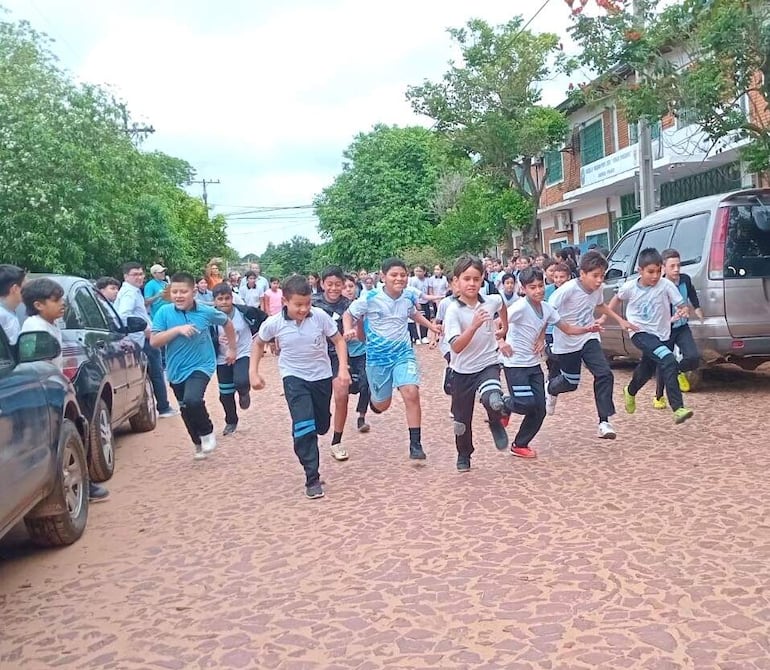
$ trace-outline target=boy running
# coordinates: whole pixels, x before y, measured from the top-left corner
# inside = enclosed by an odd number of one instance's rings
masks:
[[[624,283],[610,302],[610,308],[614,309],[622,302],[626,302],[626,313],[630,322],[628,326],[632,342],[644,355],[635,369],[630,384],[624,388],[625,409],[631,415],[636,409],[636,394],[655,374],[657,369],[661,370],[669,403],[673,411],[675,424],[683,423],[693,415],[693,410],[685,408],[677,377],[679,370],[676,359],[668,344],[671,338],[671,321],[672,307],[675,317],[683,318],[687,316],[686,302],[679,290],[670,280],[661,277],[663,260],[660,253],[655,248],[645,248],[639,253],[638,264],[639,276]]]
[[[428,321],[417,308],[417,291],[405,291],[407,284],[407,272],[405,263],[396,257],[383,262],[382,271],[383,287],[365,293],[351,304],[343,316],[345,339],[350,340],[356,337],[355,320],[365,319],[364,326],[366,336],[367,374],[372,398],[371,407],[378,414],[390,408],[394,387],[398,389],[404,401],[409,432],[409,449],[410,459],[420,461],[426,458],[421,442],[421,410],[419,392],[419,373],[408,330],[408,318],[434,332],[439,332],[439,328]]]
[[[225,363],[232,365],[237,359],[236,336],[232,321],[225,314],[211,306],[197,303],[194,297],[196,289],[195,278],[188,273],[180,272],[171,276],[170,291],[171,303],[162,306],[153,319],[150,346],[157,348],[166,347],[167,357],[167,375],[172,389],[179,403],[183,421],[194,444],[194,460],[205,459],[217,446],[213,425],[206,407],[204,397],[206,388],[216,368],[216,357],[209,326],[222,326],[227,340]]]
[[[318,436],[327,433],[331,424],[330,402],[332,394],[332,368],[327,346],[327,338],[332,340],[339,363],[338,379],[340,384],[350,384],[346,345],[331,317],[322,310],[311,306],[311,288],[305,277],[297,275],[287,279],[283,286],[284,307],[279,313],[268,318],[262,325],[253,341],[249,371],[251,386],[255,391],[265,388],[265,381],[259,373],[259,365],[263,357],[265,344],[274,340],[280,351],[278,362],[286,401],[291,415],[294,450],[305,471],[305,495],[312,499],[324,497],[319,470]]]
[[[700,354],[698,350],[686,317],[676,319],[671,326],[671,337],[667,345],[673,352],[677,346],[681,355],[681,359],[678,363],[679,373],[677,377],[679,385],[681,391],[686,392],[690,390],[690,384],[684,372],[698,369],[700,362]],[[664,263],[663,269],[665,277],[671,281],[678,289],[683,298],[691,304],[697,316],[703,323],[704,313],[700,306],[698,295],[692,283],[690,276],[681,272],[681,259],[678,251],[670,248],[663,251],[661,255]],[[652,405],[657,409],[664,409],[668,406],[663,396],[664,384],[661,367],[657,372],[656,396]]]
[[[366,415],[371,397],[366,371],[366,343],[357,337],[347,342],[349,367],[351,372],[351,384],[349,388],[349,394],[359,394],[356,410],[358,414],[357,421],[357,430],[362,433],[369,433],[370,427],[366,420]],[[357,280],[355,275],[346,275],[345,284],[343,295],[351,302],[357,298]]]
[[[504,405],[500,380],[499,351],[500,347],[508,354],[512,353],[504,341],[507,329],[507,313],[505,305],[499,294],[481,296],[479,292],[484,272],[481,260],[469,255],[463,255],[457,259],[453,274],[455,278],[458,295],[447,308],[444,323],[444,336],[450,347],[452,378],[451,390],[452,400],[451,410],[453,418],[457,457],[456,467],[459,472],[468,472],[471,467],[471,456],[474,451],[472,432],[472,420],[476,394],[487,412],[490,429],[497,449],[504,450],[508,445],[508,437],[502,422]],[[498,342],[495,321],[497,313],[503,324]]]
[[[217,376],[219,391],[219,398],[225,412],[225,427],[223,431],[224,437],[237,431],[238,417],[234,395],[238,393],[238,404],[242,410],[248,409],[251,403],[249,377],[249,359],[252,343],[252,337],[267,318],[266,314],[258,308],[234,303],[232,287],[222,282],[213,289],[214,307],[225,314],[232,323],[236,337],[236,361],[229,365],[224,348],[227,344],[227,339],[222,326],[212,327],[212,335],[217,355]]]
[[[570,279],[570,271],[568,266],[563,263],[551,264],[553,282],[545,286],[544,300],[548,301],[555,291]],[[554,324],[549,324],[546,329],[545,339],[546,345],[546,364],[549,382],[560,374],[561,370],[557,358],[552,352]]]
[[[4,331],[11,346],[16,346],[20,329],[20,323],[15,311],[22,302],[22,287],[25,277],[25,271],[16,266],[7,264],[0,264],[0,326]]]
[[[537,349],[544,327],[555,327],[569,335],[578,336],[601,331],[598,321],[586,326],[575,326],[564,322],[554,308],[544,300],[546,289],[543,273],[538,267],[527,267],[519,273],[519,282],[526,296],[508,309],[508,330],[507,343],[512,353],[503,357],[504,372],[510,395],[506,400],[506,411],[525,416],[511,446],[511,452],[516,456],[524,458],[536,458],[536,453],[529,445],[539,431],[546,416],[544,378]]]
[[[554,332],[553,352],[556,356],[562,372],[549,382],[546,398],[546,415],[554,414],[558,394],[575,391],[578,387],[581,375],[581,367],[584,363],[594,377],[594,395],[599,420],[598,437],[602,439],[615,439],[616,433],[608,419],[615,414],[613,396],[614,377],[601,347],[598,331],[591,331],[581,335],[570,335],[557,328]],[[630,324],[604,304],[602,286],[608,264],[604,256],[595,251],[589,251],[581,257],[579,277],[569,280],[550,297],[549,302],[566,324],[587,327],[595,323],[595,311],[614,319],[621,327],[628,328]]]

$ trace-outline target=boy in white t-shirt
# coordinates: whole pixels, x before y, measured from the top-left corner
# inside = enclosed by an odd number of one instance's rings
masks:
[[[447,308],[444,323],[444,336],[451,349],[452,385],[452,411],[457,452],[457,471],[468,472],[471,466],[471,456],[474,450],[472,434],[472,420],[476,394],[487,411],[489,425],[497,448],[502,451],[508,447],[508,438],[503,422],[504,406],[500,379],[499,352],[501,348],[508,354],[512,353],[503,340],[507,331],[507,314],[505,305],[498,294],[483,296],[479,294],[484,273],[481,259],[468,255],[462,255],[457,261],[454,268],[457,296]],[[496,315],[500,316],[503,326],[498,332],[495,322]]]
[[[447,365],[445,369],[443,381],[443,389],[445,394],[451,396],[451,381],[453,372],[451,366],[451,349],[444,335],[443,325],[448,307],[453,303],[452,297],[456,297],[456,284],[454,276],[450,282],[451,289],[447,293],[447,297],[439,303],[434,323],[442,329],[440,333],[431,332],[430,348],[438,348]]]
[[[636,393],[656,374],[657,368],[661,370],[670,407],[673,411],[675,424],[683,423],[693,415],[693,411],[685,407],[677,377],[679,370],[676,358],[668,343],[671,336],[672,307],[675,320],[687,317],[687,305],[678,288],[669,280],[661,277],[663,260],[661,255],[655,248],[645,248],[639,253],[638,264],[639,277],[625,282],[608,305],[612,310],[622,302],[626,302],[626,314],[630,322],[628,327],[632,342],[644,355],[635,369],[629,385],[624,388],[625,409],[630,414],[636,410]]]
[[[598,436],[603,439],[615,439],[616,433],[608,419],[615,414],[613,398],[614,377],[601,347],[599,331],[592,331],[582,335],[570,335],[558,329],[553,334],[552,352],[557,358],[562,373],[549,381],[546,398],[546,414],[554,414],[558,394],[575,391],[578,387],[581,376],[581,368],[584,363],[594,377],[594,393],[599,421]],[[595,322],[595,312],[614,319],[621,327],[629,328],[628,322],[604,304],[602,286],[607,268],[607,259],[597,251],[589,251],[580,258],[580,276],[567,282],[555,291],[548,301],[557,311],[564,322],[577,326],[589,326]]]
[[[260,390],[265,387],[265,381],[259,373],[259,365],[263,357],[266,343],[275,341],[280,352],[278,362],[285,398],[291,415],[294,450],[305,471],[305,494],[312,499],[324,497],[319,470],[318,436],[326,434],[331,426],[332,367],[327,344],[327,337],[334,345],[339,363],[338,382],[350,385],[347,347],[334,321],[324,310],[311,306],[311,288],[305,277],[297,275],[287,279],[283,286],[283,309],[263,322],[253,342],[249,370],[250,383],[253,389]]]
[[[536,458],[536,453],[529,445],[539,431],[545,418],[545,383],[537,345],[542,342],[542,332],[548,326],[554,326],[567,334],[577,336],[602,330],[600,324],[595,322],[587,326],[575,326],[562,321],[557,311],[544,300],[546,287],[542,270],[536,267],[527,267],[519,273],[519,283],[526,296],[508,308],[508,329],[507,342],[513,355],[503,356],[503,368],[510,395],[505,399],[506,411],[525,416],[511,446],[511,453],[522,458]]]

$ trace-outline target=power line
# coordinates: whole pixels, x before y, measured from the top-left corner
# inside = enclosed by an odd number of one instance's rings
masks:
[[[192,180],[188,183],[193,184],[202,184],[202,198],[205,206],[208,208],[208,203],[207,184],[219,184],[222,182],[218,179],[214,180],[208,179],[210,180],[205,179],[199,180]]]
[[[516,37],[525,31],[527,28],[541,12],[545,7],[549,4],[550,0],[545,0],[539,8],[533,15],[516,34]]]

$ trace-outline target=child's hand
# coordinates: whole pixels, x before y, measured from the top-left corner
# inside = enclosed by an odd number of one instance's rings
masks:
[[[351,384],[351,379],[350,375],[349,370],[345,369],[340,369],[337,376],[339,383],[348,386]]]
[[[589,333],[600,333],[604,331],[603,323],[601,319],[596,321],[585,329]]]
[[[191,324],[186,324],[188,325],[179,326],[178,329],[179,334],[184,336],[190,338],[198,334],[199,330],[195,326]]]
[[[433,323],[430,323],[429,327],[428,325],[428,330],[429,330],[437,335],[441,335],[443,330],[441,326],[437,324]]]
[[[485,324],[491,321],[492,317],[487,310],[483,309],[476,309],[473,318],[471,326],[474,330],[478,330],[480,328]]]
[[[357,335],[357,331],[354,327],[350,329],[344,331],[343,335],[343,339],[346,341],[351,341],[355,339]]]
[[[250,373],[250,385],[253,390],[261,390],[265,388],[265,381],[263,377],[258,373]]]
[[[634,332],[638,332],[642,329],[637,325],[631,323],[626,320],[622,320],[620,326],[621,324],[621,327]]]
[[[237,358],[237,352],[235,348],[229,348],[225,357],[226,365],[232,365],[236,362]]]
[[[502,342],[499,346],[499,350],[503,356],[508,357],[512,357],[514,352],[510,344],[506,342]]]
[[[545,336],[539,337],[535,344],[533,348],[534,353],[541,354],[545,351],[546,345]]]

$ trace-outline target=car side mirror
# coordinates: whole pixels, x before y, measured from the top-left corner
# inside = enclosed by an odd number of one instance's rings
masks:
[[[19,363],[27,363],[41,361],[49,361],[61,356],[61,346],[58,340],[51,333],[44,331],[30,331],[19,334],[18,343],[18,349]]]
[[[125,325],[122,331],[127,334],[133,333],[144,332],[148,325],[146,320],[140,317],[132,316],[128,316],[125,321]]]

